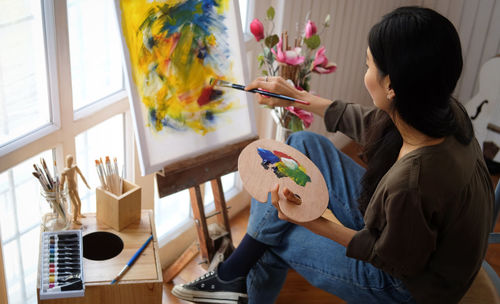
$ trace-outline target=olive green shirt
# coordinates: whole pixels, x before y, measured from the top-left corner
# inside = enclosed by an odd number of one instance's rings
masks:
[[[365,227],[356,233],[348,245],[346,255],[350,257],[369,262],[378,268],[402,280],[418,303],[457,303],[467,291],[481,266],[486,251],[488,235],[491,229],[494,197],[492,183],[483,159],[482,152],[475,138],[466,146],[457,141],[454,136],[448,136],[442,143],[417,149],[397,160],[380,181],[367,207],[364,217]],[[340,131],[362,145],[365,140],[365,131],[374,120],[387,113],[375,108],[335,100],[326,111],[324,119],[328,132]],[[469,117],[454,103],[453,110],[460,123]]]

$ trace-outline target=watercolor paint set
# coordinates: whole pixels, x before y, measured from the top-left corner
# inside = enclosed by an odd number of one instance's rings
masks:
[[[65,231],[42,232],[41,253],[40,298],[42,300],[46,299],[67,298],[84,296],[83,257],[82,234],[82,230],[67,230]]]

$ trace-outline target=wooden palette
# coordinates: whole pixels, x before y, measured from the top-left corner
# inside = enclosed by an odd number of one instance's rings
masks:
[[[307,222],[320,217],[326,209],[329,199],[327,186],[321,173],[312,161],[299,151],[283,143],[268,139],[262,139],[253,142],[243,149],[238,160],[238,168],[244,187],[254,199],[263,203],[267,201],[268,194],[277,183],[280,185],[279,196],[279,204],[283,213],[297,222]],[[283,193],[284,186],[301,198],[302,204],[298,205],[288,202]]]

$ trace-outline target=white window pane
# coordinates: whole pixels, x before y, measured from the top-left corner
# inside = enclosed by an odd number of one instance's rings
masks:
[[[39,194],[40,189],[38,184],[31,182],[36,179],[33,175],[28,180],[24,181],[20,185],[16,186],[17,218],[19,224],[18,226],[20,231],[25,231],[36,225],[40,223],[40,209],[38,204],[45,203]],[[34,200],[34,196],[39,198]],[[50,204],[46,203],[47,207]],[[38,200],[42,201],[39,203]]]
[[[1,43],[0,52],[0,145],[4,144],[51,122],[48,96],[48,89],[46,63],[46,57],[41,9],[41,1],[35,1],[3,0],[1,4],[0,17],[0,39]]]
[[[0,174],[0,215],[0,227],[2,234],[2,245],[9,303],[36,303],[36,282],[38,259],[40,224],[43,214],[50,211],[48,205],[40,195],[40,185],[38,181],[32,174],[34,164],[40,165],[40,158],[44,158],[47,164],[53,164],[52,151],[45,151]]]
[[[235,183],[235,174],[234,172],[225,175],[221,177],[221,181],[224,193],[226,193],[234,187]],[[213,193],[210,182],[206,182],[205,185],[204,205],[207,206],[213,203],[214,201]],[[226,201],[228,200],[227,196],[225,196]]]
[[[18,240],[15,240],[8,243],[2,245],[3,254],[4,258],[4,263],[8,297],[9,303],[23,303],[23,289],[22,291],[23,284],[21,275],[20,271],[20,256],[18,248]]]
[[[236,174],[234,171],[233,173],[227,174],[223,176],[222,176],[221,180],[224,192],[227,192],[232,189],[235,185],[235,178]]]
[[[35,294],[34,286],[36,286],[36,282],[38,262],[38,258],[40,239],[40,230],[38,225],[37,227],[32,229],[28,232],[21,236],[20,240],[21,252],[21,258],[23,266],[23,272],[25,277],[24,282],[25,288],[28,295],[31,293]]]
[[[95,160],[101,158],[105,161],[105,157],[109,156],[111,160],[117,157],[118,167],[121,174],[125,158],[124,147],[124,131],[123,127],[124,121],[123,114],[119,114],[78,135],[75,140],[77,154],[75,160],[83,175],[91,188],[90,190],[86,187],[82,180],[78,176],[78,186],[80,198],[82,202],[81,213],[95,212],[96,208],[95,201],[95,188],[100,184],[95,165]]]
[[[2,235],[2,241],[7,241],[15,236],[19,233],[23,233],[35,226],[40,224],[42,214],[49,211],[47,204],[40,195],[40,185],[37,179],[32,174],[33,170],[33,164],[40,165],[40,158],[44,158],[48,164],[53,163],[51,151],[46,151],[34,157],[33,157],[14,167],[0,174],[0,181],[2,185],[0,188],[0,207],[2,211],[0,214],[0,227]]]
[[[155,201],[155,217],[156,229],[159,236],[172,233],[177,228],[188,220],[190,215],[190,197],[189,192],[187,189],[157,200]]]
[[[120,90],[123,88],[120,42],[118,24],[115,18],[113,0],[68,0],[68,24],[72,78],[73,104],[74,111]]]
[[[7,187],[2,187],[2,191],[0,193],[0,202],[2,210],[0,213],[0,227],[2,240],[5,240],[14,237],[15,233],[16,226],[15,222],[16,218],[14,207],[14,203],[12,200],[12,192],[9,187],[8,172],[3,172],[5,173],[0,174],[0,180],[2,180],[2,185],[5,185]]]
[[[244,33],[247,32],[248,32],[247,26],[247,22],[248,6],[249,0],[239,0],[240,15],[241,19],[242,27]]]

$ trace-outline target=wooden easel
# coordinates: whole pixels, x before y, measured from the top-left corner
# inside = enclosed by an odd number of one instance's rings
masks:
[[[222,244],[229,245],[229,251],[233,248],[226,203],[221,181],[221,176],[236,171],[238,167],[238,157],[241,151],[250,143],[259,138],[255,137],[222,148],[218,150],[165,167],[161,172],[157,172],[156,178],[160,198],[188,188],[190,193],[191,205],[199,239],[199,248],[204,263],[210,264],[215,254],[220,248]],[[199,251],[194,243],[164,272],[164,281],[169,283]],[[210,180],[216,211],[209,215],[205,215],[203,200],[200,185]],[[217,223],[210,228],[207,224],[207,219],[213,216],[217,216]]]

